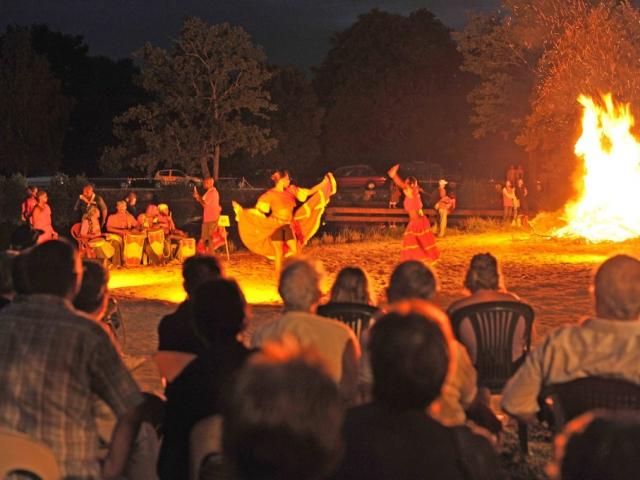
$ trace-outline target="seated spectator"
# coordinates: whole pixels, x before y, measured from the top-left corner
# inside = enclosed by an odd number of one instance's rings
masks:
[[[193,322],[206,348],[196,359],[189,363],[166,389],[167,402],[165,420],[163,428],[164,434],[158,466],[158,474],[161,479],[179,480],[188,478],[189,462],[189,437],[191,429],[197,421],[209,416],[221,413],[221,392],[224,386],[245,361],[251,352],[237,340],[244,327],[246,312],[246,303],[243,295],[235,281],[223,279],[205,282],[197,287],[193,300]]]
[[[473,255],[464,280],[464,287],[471,294],[452,303],[447,310],[449,316],[463,307],[487,302],[504,301],[518,302],[521,300],[516,295],[509,292],[505,288],[502,275],[495,257],[489,253]],[[471,322],[466,318],[461,322],[459,330],[461,342],[465,345],[473,362],[475,363],[477,352],[477,343]],[[514,334],[513,357],[514,361],[521,357],[526,346],[525,337],[526,323],[522,317],[517,324]]]
[[[370,281],[365,271],[358,267],[344,267],[338,274],[330,292],[330,303],[353,303],[373,306],[376,304],[375,295],[370,287]]]
[[[9,304],[13,299],[15,294],[12,279],[12,266],[13,260],[17,255],[9,252],[0,252],[0,309]]]
[[[523,364],[505,386],[502,398],[502,408],[508,413],[526,421],[532,421],[540,409],[537,400],[542,388],[550,384],[561,383],[589,376],[617,378],[640,384],[640,260],[627,255],[616,255],[606,260],[597,270],[593,284],[596,317],[584,320],[581,324],[560,328],[553,332],[531,353],[527,356]]]
[[[102,321],[107,310],[109,299],[108,285],[109,277],[108,271],[95,261],[85,259],[83,262],[83,274],[81,287],[73,302],[74,307],[78,310],[85,313],[92,319],[96,321],[104,330],[109,337],[117,351],[122,355],[121,349],[114,332],[110,326]]]
[[[96,258],[108,260],[114,266],[119,268],[122,264],[122,242],[112,238],[105,238],[102,234],[100,222],[100,210],[94,205],[90,205],[82,219],[79,237],[82,242],[86,242],[87,246],[92,250]]]
[[[441,394],[430,406],[430,413],[435,419],[448,426],[464,424],[466,417],[465,410],[473,404],[477,394],[477,374],[463,345],[453,339],[448,318],[442,310],[430,301],[435,297],[438,285],[435,273],[423,263],[418,261],[407,261],[398,265],[392,273],[387,291],[389,310],[405,314],[411,311],[416,311],[438,322],[452,339],[451,344],[452,369],[444,384]],[[361,369],[360,380],[363,385],[371,385],[373,380],[370,366],[364,354]]]
[[[158,327],[159,351],[174,351],[198,354],[205,350],[203,343],[196,335],[192,327],[191,314],[193,296],[198,286],[206,282],[214,281],[222,277],[222,269],[220,264],[214,256],[197,255],[187,259],[182,266],[183,286],[187,296],[186,300],[180,304],[175,312],[164,317],[160,321]]]
[[[555,480],[625,480],[635,478],[640,470],[640,419],[637,414],[616,412],[597,411],[584,414],[570,422],[562,433],[556,437],[556,459],[549,469],[550,477]]]
[[[30,290],[28,279],[27,264],[28,255],[27,251],[23,251],[13,259],[11,267],[11,280],[15,296],[14,300],[29,294]]]
[[[139,226],[136,220],[127,210],[127,204],[124,200],[116,202],[116,213],[109,215],[106,226],[107,232],[120,235],[123,239],[125,235]]]
[[[296,354],[267,343],[264,353],[257,354],[242,368],[231,392],[229,401],[225,403],[223,430],[223,445],[224,453],[234,467],[234,477],[246,480],[313,480],[326,478],[340,459],[342,448],[340,433],[343,416],[343,409],[338,390],[318,356],[307,350]]]
[[[20,431],[47,444],[53,451],[64,478],[117,478],[123,473],[133,441],[140,425],[142,397],[137,386],[102,328],[72,308],[71,301],[78,291],[82,278],[82,265],[76,249],[66,241],[52,240],[35,247],[28,255],[26,269],[31,294],[26,300],[14,302],[0,311],[0,416],[3,427]],[[105,459],[98,459],[98,437],[92,407],[96,397],[104,401],[114,413],[118,421]]]
[[[320,284],[321,276],[319,264],[298,257],[288,262],[280,274],[279,291],[284,303],[284,313],[280,319],[265,325],[256,331],[252,337],[252,346],[259,347],[266,341],[278,341],[286,334],[292,335],[304,346],[311,346],[324,356],[329,366],[332,378],[339,383],[345,399],[351,399],[357,385],[357,368],[360,351],[359,345],[352,330],[341,322],[316,315],[316,309],[321,296]]]
[[[368,347],[374,379],[373,402],[348,410],[343,428],[346,447],[343,461],[333,478],[337,480],[348,479],[407,479],[422,478],[437,479],[484,480],[500,478],[497,457],[490,444],[484,437],[474,434],[466,427],[446,427],[429,416],[425,411],[438,396],[450,369],[448,342],[438,323],[418,314],[412,313],[405,315],[392,313],[383,317],[373,326]]]

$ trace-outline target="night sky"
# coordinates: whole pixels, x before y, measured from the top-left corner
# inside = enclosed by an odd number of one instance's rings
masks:
[[[8,24],[28,25],[34,23],[43,23],[64,33],[83,35],[92,55],[104,55],[114,58],[127,57],[146,41],[167,48],[176,35],[185,16],[197,16],[210,23],[226,22],[244,27],[252,36],[254,40],[265,48],[270,62],[283,65],[293,64],[306,69],[321,62],[329,47],[329,39],[332,33],[346,28],[356,20],[358,15],[374,8],[404,14],[419,8],[426,8],[432,11],[446,24],[453,28],[461,28],[464,24],[467,11],[496,9],[501,0],[225,0],[0,0],[0,26],[3,32]]]

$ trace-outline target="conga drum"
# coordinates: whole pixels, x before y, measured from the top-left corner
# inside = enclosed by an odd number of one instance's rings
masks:
[[[156,229],[152,230],[147,230],[147,239],[149,244],[150,252],[150,256],[156,258],[153,258],[154,263],[161,262],[164,257],[165,239],[164,231],[161,229]]]
[[[112,245],[103,237],[97,237],[89,240],[88,243],[89,247],[92,248],[98,258],[110,259],[115,254],[114,249]]]
[[[194,238],[183,238],[179,241],[177,254],[176,258],[182,262],[188,258],[195,255],[196,251],[196,242]]]
[[[128,232],[124,238],[124,264],[128,266],[135,266],[141,264],[144,247],[144,243],[147,235],[143,232]]]

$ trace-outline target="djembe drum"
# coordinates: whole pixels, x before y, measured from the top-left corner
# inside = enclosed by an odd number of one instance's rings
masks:
[[[107,260],[112,258],[115,252],[113,246],[103,237],[96,237],[88,240],[88,246],[92,249],[96,256],[98,258]]]
[[[188,258],[195,255],[196,251],[196,242],[194,238],[183,238],[179,240],[178,248],[176,258],[182,262]]]
[[[135,266],[141,264],[146,236],[145,232],[128,232],[124,238],[124,264],[128,266]]]
[[[147,230],[147,238],[148,244],[147,255],[149,258],[149,263],[159,264],[163,262],[164,257],[165,241],[165,237],[163,229],[155,229],[153,230]]]

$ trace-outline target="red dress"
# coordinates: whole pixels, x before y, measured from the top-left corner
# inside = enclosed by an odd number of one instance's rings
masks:
[[[401,256],[400,257],[401,261],[414,260],[426,260],[435,261],[440,257],[440,253],[436,245],[435,237],[431,230],[431,226],[429,220],[422,212],[423,204],[418,191],[414,190],[413,198],[405,197],[404,204],[405,211],[409,212],[414,211],[418,212],[418,218],[410,221],[404,233],[402,244]]]

